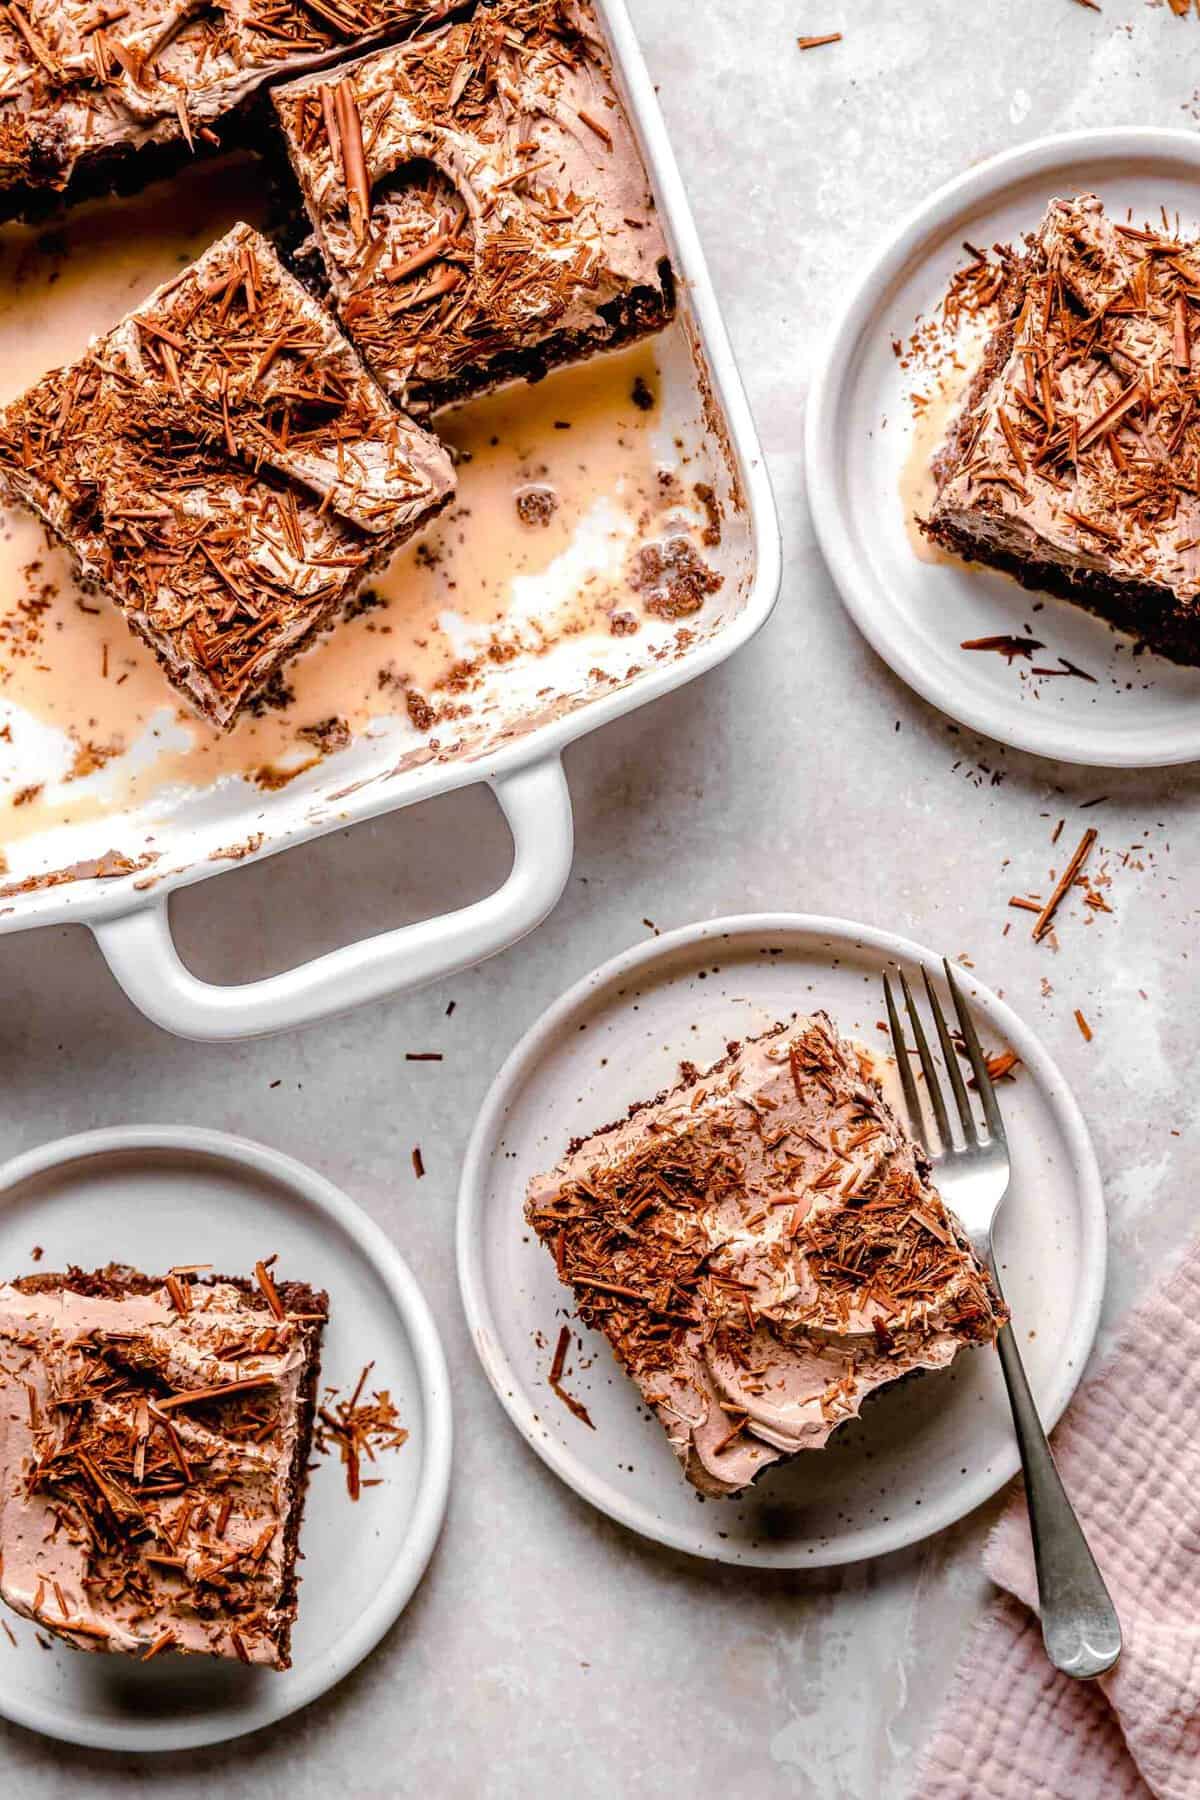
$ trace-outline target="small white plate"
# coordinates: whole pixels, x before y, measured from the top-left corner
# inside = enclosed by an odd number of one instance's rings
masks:
[[[913,549],[901,487],[913,463],[915,422],[910,395],[933,385],[921,368],[901,369],[892,340],[907,344],[916,320],[936,317],[952,271],[964,263],[963,239],[984,247],[1016,241],[1037,224],[1050,197],[1094,190],[1113,213],[1155,220],[1163,207],[1185,232],[1200,230],[1200,140],[1194,132],[1134,128],[1070,134],[1039,140],[982,164],[938,191],[901,226],[860,282],[820,361],[809,401],[806,433],[809,499],[818,540],[849,612],[878,653],[913,688],[952,717],[1004,743],[1063,760],[1114,767],[1168,765],[1200,757],[1200,669],[1182,668],[1154,655],[1133,656],[1133,641],[1070,603],[1030,593],[1001,573],[921,560]],[[996,634],[1031,635],[1046,645],[1033,661],[1052,668],[1061,655],[1097,680],[1034,678],[1028,662],[961,650],[962,641]]]
[[[738,1040],[794,1013],[826,1008],[844,1031],[882,1049],[880,973],[889,962],[941,971],[933,954],[890,934],[835,920],[788,915],[754,915],[698,924],[636,947],[585,978],[554,1006],[514,1050],[489,1093],[469,1144],[457,1216],[459,1275],[472,1338],[499,1399],[535,1451],[577,1492],[617,1520],[666,1545],[719,1561],[772,1567],[825,1566],[885,1553],[939,1531],[990,1497],[1017,1471],[1018,1459],[998,1359],[989,1351],[965,1351],[951,1368],[886,1390],[818,1452],[767,1471],[755,1487],[735,1500],[704,1500],[687,1484],[665,1438],[598,1332],[582,1332],[550,1256],[525,1225],[521,1208],[528,1179],[557,1161],[571,1139],[591,1133],[677,1080],[681,1059],[705,1066]],[[970,979],[968,992],[985,1045],[1015,1049],[1023,1066],[1001,1094],[1014,1160],[1014,1183],[998,1232],[1003,1278],[1032,1384],[1047,1425],[1057,1420],[1075,1388],[1094,1340],[1105,1279],[1106,1225],[1099,1175],[1085,1124],[1058,1070],[1029,1031],[1000,1000]],[[564,1318],[574,1333],[563,1384],[589,1411],[595,1430],[574,1417],[547,1386],[551,1357]]]
[[[370,1385],[388,1388],[411,1437],[398,1452],[383,1455],[371,1473],[384,1481],[351,1504],[337,1454],[324,1457],[310,1479],[301,1534],[301,1584],[290,1671],[278,1673],[198,1658],[164,1657],[148,1663],[37,1645],[32,1625],[0,1606],[19,1643],[15,1651],[0,1633],[0,1714],[50,1736],[98,1748],[139,1752],[177,1750],[225,1741],[282,1719],[329,1689],[373,1649],[404,1607],[431,1557],[447,1504],[451,1453],[451,1411],[446,1363],[431,1313],[404,1261],[383,1233],[337,1188],[293,1159],[255,1143],[191,1127],[145,1126],[88,1132],[19,1156],[0,1168],[0,1277],[121,1261],[154,1274],[177,1263],[212,1262],[218,1273],[245,1274],[258,1258],[278,1252],[278,1274],[328,1289],[332,1314],[324,1338],[321,1383],[351,1389],[364,1365],[374,1361]]]

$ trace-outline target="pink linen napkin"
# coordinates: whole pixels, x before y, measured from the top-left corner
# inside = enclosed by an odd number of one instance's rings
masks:
[[[1189,1251],[1162,1288],[1127,1320],[1111,1358],[1083,1385],[1054,1437],[1055,1455],[1117,1607],[1125,1646],[1116,1669],[1098,1683],[1080,1684],[1056,1673],[1045,1659],[1037,1618],[1034,1564],[1023,1494],[1017,1493],[985,1546],[984,1566],[1003,1592],[970,1637],[934,1737],[924,1753],[913,1795],[929,1800],[1200,1800],[1200,1243]]]

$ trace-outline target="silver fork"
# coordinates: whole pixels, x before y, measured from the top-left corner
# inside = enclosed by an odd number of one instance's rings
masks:
[[[961,1142],[955,1142],[938,1070],[905,973],[897,971],[936,1130],[932,1139],[922,1109],[903,1028],[886,972],[883,981],[888,1020],[911,1129],[933,1162],[942,1195],[964,1227],[977,1254],[989,1264],[1000,1290],[992,1239],[993,1222],[1010,1186],[1010,1160],[1001,1111],[972,1019],[949,963],[944,961],[945,976],[978,1091],[986,1129],[977,1124],[944,1013],[926,970],[921,971],[961,1129]],[[998,1351],[1010,1401],[1024,1475],[1035,1558],[1043,1640],[1050,1662],[1063,1673],[1081,1679],[1095,1678],[1115,1666],[1123,1641],[1115,1608],[1062,1483],[1036,1409],[1011,1325],[999,1332]]]

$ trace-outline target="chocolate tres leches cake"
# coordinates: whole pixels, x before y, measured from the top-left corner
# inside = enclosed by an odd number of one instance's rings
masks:
[[[775,1461],[821,1448],[872,1392],[915,1370],[946,1367],[964,1345],[991,1343],[1007,1316],[986,1272],[928,1177],[928,1164],[883,1098],[862,1053],[820,1013],[747,1042],[702,1076],[688,1070],[679,1086],[572,1148],[557,1168],[530,1183],[527,1221],[555,1257],[560,1279],[574,1290],[580,1319],[601,1330],[663,1425],[689,1480],[706,1495],[736,1495]]]
[[[230,0],[220,5],[197,4],[194,0],[144,0],[108,5],[92,0],[14,0],[0,9],[0,217],[22,212],[39,193],[53,194],[71,185],[95,191],[136,161],[140,173],[147,151],[174,147],[181,152],[221,143],[230,117],[271,77],[301,71],[445,14],[452,0]]]
[[[455,486],[451,460],[438,442],[394,409],[328,313],[286,272],[263,237],[241,224],[93,344],[80,362],[50,373],[0,414],[0,494],[33,508],[69,547],[82,577],[104,589],[194,707],[217,727],[227,728],[287,660],[335,617],[375,569],[446,503]]]
[[[461,398],[512,377],[538,377],[548,368],[663,328],[675,309],[668,252],[640,152],[616,90],[598,22],[584,0],[489,0],[467,17],[342,67],[334,74],[309,76],[276,89],[273,98],[342,320],[389,393],[418,408]]]
[[[310,1453],[321,1337],[328,1311],[327,1295],[299,1282],[275,1282],[261,1263],[253,1281],[179,1271],[157,1279],[115,1265],[92,1273],[40,1274],[0,1286],[0,1595],[14,1610],[78,1649],[151,1657],[172,1650],[285,1669],[297,1606],[297,1547]]]
[[[1109,219],[1095,195],[1053,200],[1023,255],[1012,262],[1003,292],[1001,316],[949,438],[935,462],[938,495],[923,529],[929,538],[966,557],[1005,570],[1029,587],[1045,589],[1082,605],[1172,660],[1200,664],[1200,341],[1192,342],[1200,304],[1200,247],[1195,242]]]

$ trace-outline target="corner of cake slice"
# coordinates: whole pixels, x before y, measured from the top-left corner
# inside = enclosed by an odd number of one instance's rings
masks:
[[[456,484],[450,457],[437,440],[393,408],[329,313],[304,290],[258,233],[240,223],[187,268],[154,292],[72,366],[51,372],[0,413],[0,493],[37,511],[72,552],[82,576],[105,590],[196,709],[219,728],[227,728],[284,663],[336,617],[375,569],[446,503]]]
[[[343,323],[389,393],[420,408],[437,407],[516,377],[538,378],[551,368],[661,329],[675,310],[669,254],[640,149],[617,91],[600,25],[589,0],[487,0],[446,24],[332,70],[308,75],[272,91],[279,120]]]
[[[326,1294],[301,1283],[275,1282],[261,1265],[255,1281],[177,1271],[158,1279],[112,1264],[103,1270],[34,1275],[0,1285],[0,1597],[18,1613],[77,1649],[149,1658],[169,1651],[213,1656],[279,1669],[287,1668],[297,1603],[298,1540],[311,1446]]]
[[[966,558],[1005,570],[1026,586],[1048,590],[1096,613],[1167,657],[1200,664],[1200,499],[1195,472],[1200,460],[1200,349],[1192,343],[1200,300],[1200,252],[1194,240],[1112,219],[1094,194],[1054,200],[1003,284],[1001,314],[950,434],[933,463],[938,495],[923,528],[929,538]]]
[[[677,1087],[572,1148],[557,1168],[530,1183],[525,1217],[552,1254],[586,1324],[600,1329],[664,1427],[689,1480],[706,1495],[735,1495],[772,1463],[822,1446],[871,1393],[913,1371],[946,1367],[966,1344],[992,1343],[1007,1315],[985,1269],[929,1179],[928,1164],[885,1101],[863,1051],[840,1037],[828,1017],[817,1013],[744,1044],[703,1075],[689,1071]]]

